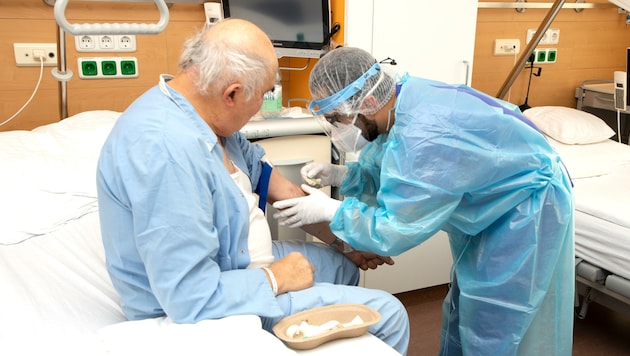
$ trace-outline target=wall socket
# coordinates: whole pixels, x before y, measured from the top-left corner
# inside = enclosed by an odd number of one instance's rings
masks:
[[[136,57],[81,57],[76,60],[80,79],[116,79],[137,78],[139,74],[138,71],[138,63]]]
[[[560,29],[556,28],[551,28],[546,30],[538,44],[543,45],[558,44],[559,42]],[[528,44],[536,33],[536,29],[528,29],[526,39],[526,43]]]
[[[558,53],[557,48],[536,48],[532,53],[528,59],[526,63],[531,63],[533,58],[535,64],[548,64],[555,63],[557,59]]]
[[[136,52],[136,39],[135,35],[80,35],[75,37],[75,47],[78,52]]]
[[[41,66],[39,56],[43,57],[43,66],[57,66],[57,47],[56,43],[14,43],[14,54],[17,67],[18,66]]]
[[[507,55],[513,56],[520,53],[520,39],[495,39],[494,54],[496,56],[509,56]]]

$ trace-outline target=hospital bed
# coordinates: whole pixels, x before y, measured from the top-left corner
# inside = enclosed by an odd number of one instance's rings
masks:
[[[628,186],[630,175],[630,146],[623,144],[611,139],[616,134],[604,121],[589,113],[570,108],[550,107],[530,108],[523,114],[536,124],[545,134],[562,159],[569,172],[574,185],[575,207],[575,244],[577,289],[580,295],[576,300],[578,318],[585,318],[590,300],[597,302],[619,312],[630,316],[630,190]]]
[[[51,0],[59,30],[59,68],[52,73],[61,82],[60,105],[63,120],[28,131],[22,130],[0,132],[0,304],[0,355],[17,355],[59,354],[68,355],[203,355],[220,353],[244,355],[321,355],[358,353],[399,354],[369,332],[356,337],[334,340],[310,350],[292,350],[272,334],[262,329],[260,317],[253,315],[232,316],[217,320],[205,320],[195,324],[177,324],[165,317],[136,321],[127,321],[121,311],[120,302],[106,271],[104,250],[101,240],[95,180],[97,158],[103,143],[120,113],[106,110],[87,111],[68,117],[65,82],[71,78],[65,67],[65,32],[72,34],[153,34],[161,32],[169,22],[168,6],[164,0],[117,0],[121,1],[154,2],[160,13],[157,23],[102,23],[86,24],[66,19],[65,12],[69,0]],[[201,0],[169,0],[168,3],[201,3]]]
[[[0,212],[2,219],[0,226],[0,355],[62,354],[67,355],[198,355],[225,350],[238,355],[298,355],[363,354],[398,355],[395,351],[373,335],[365,334],[355,338],[335,340],[310,350],[296,351],[289,348],[273,335],[262,329],[259,316],[243,315],[203,321],[196,324],[175,324],[165,317],[138,321],[126,321],[121,311],[118,296],[111,283],[105,267],[104,252],[100,234],[95,182],[96,163],[101,146],[118,116],[118,112],[100,110],[80,113],[58,122],[27,131],[21,130],[0,132]]]

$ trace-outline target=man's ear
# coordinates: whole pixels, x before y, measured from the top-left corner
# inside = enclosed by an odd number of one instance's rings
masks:
[[[237,94],[241,91],[242,91],[242,85],[239,83],[235,83],[231,84],[226,88],[222,94],[222,99],[227,106],[234,106],[235,104],[235,98]]]
[[[378,105],[378,103],[376,99],[373,95],[370,95],[366,97],[363,102],[363,109],[368,112],[376,111],[375,110],[375,109]]]

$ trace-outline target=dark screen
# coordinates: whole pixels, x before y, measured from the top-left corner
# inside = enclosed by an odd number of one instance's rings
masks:
[[[328,29],[328,7],[327,3],[319,0],[223,0],[224,17],[240,18],[248,20],[260,27],[277,46],[281,42],[297,42],[299,48],[320,48],[324,44]],[[297,44],[288,45],[284,43],[283,47],[290,47]]]

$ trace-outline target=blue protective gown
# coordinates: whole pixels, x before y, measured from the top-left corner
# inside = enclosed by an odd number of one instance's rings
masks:
[[[273,241],[273,255],[276,260],[294,251],[303,253],[316,268],[314,287],[275,296],[262,269],[247,269],[251,259],[248,247],[249,225],[249,209],[243,194],[223,165],[223,153],[216,136],[184,97],[171,89],[165,94],[157,85],[140,97],[121,115],[102,149],[97,170],[97,187],[101,227],[108,271],[113,284],[120,296],[122,309],[128,320],[143,319],[167,315],[177,323],[192,323],[202,320],[242,314],[260,315],[264,329],[269,330],[282,318],[306,309],[340,303],[355,303],[368,305],[382,314],[381,321],[371,326],[369,331],[402,353],[406,353],[409,337],[408,318],[403,305],[393,296],[382,291],[356,287],[359,280],[358,267],[343,255],[323,244],[294,241]],[[251,144],[240,132],[224,139],[224,144],[231,160],[250,178],[253,191],[260,179],[264,152],[260,145]]]
[[[440,230],[448,232],[454,263],[451,289],[444,303],[441,355],[571,355],[574,289],[574,245],[573,200],[571,183],[558,155],[530,122],[524,119],[516,107],[464,86],[453,86],[410,76],[402,86],[395,108],[395,124],[388,135],[382,135],[363,149],[357,162],[348,163],[349,171],[340,189],[345,198],[330,224],[334,233],[355,248],[385,255],[397,255],[423,242]]]

